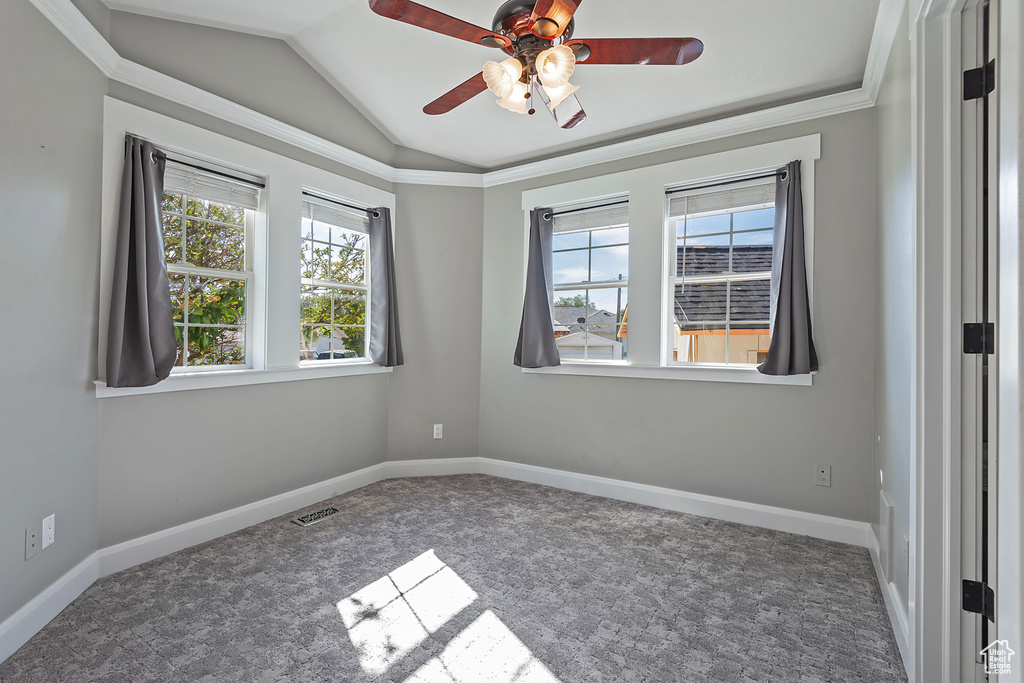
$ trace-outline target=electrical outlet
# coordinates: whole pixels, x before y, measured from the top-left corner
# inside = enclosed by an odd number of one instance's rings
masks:
[[[42,543],[41,548],[44,549],[55,542],[55,514],[52,514],[42,521]]]
[[[831,467],[827,465],[817,465],[815,473],[815,485],[826,487],[830,487],[831,471]]]
[[[42,533],[41,524],[37,524],[25,530],[25,559],[27,560],[39,553]]]
[[[433,424],[433,439],[443,439],[443,424]]]

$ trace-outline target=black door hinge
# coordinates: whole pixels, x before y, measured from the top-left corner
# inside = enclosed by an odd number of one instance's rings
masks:
[[[993,59],[983,66],[965,71],[963,77],[963,98],[965,101],[983,98],[994,90],[996,82],[995,79],[995,60]]]
[[[968,612],[982,614],[991,621],[995,621],[995,595],[993,589],[985,583],[964,579],[962,579],[962,609]]]
[[[987,323],[965,323],[963,327],[963,353],[968,354],[993,354],[995,351],[995,332],[994,323],[989,322]]]

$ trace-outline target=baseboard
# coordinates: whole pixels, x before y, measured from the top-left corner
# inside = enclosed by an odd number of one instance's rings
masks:
[[[417,460],[398,460],[386,462],[388,478],[412,477],[421,476],[435,476],[480,473],[479,457],[465,457],[463,458],[427,459]]]
[[[879,541],[872,527],[869,531],[869,543],[868,548],[892,628],[895,635],[903,664],[908,676],[908,680],[913,681],[912,668],[913,658],[911,654],[909,632],[909,624],[906,613],[894,584],[887,581],[881,565],[879,554]]]
[[[299,509],[331,497],[389,478],[480,473],[528,482],[732,522],[862,546],[870,547],[874,535],[867,523],[619,480],[481,457],[389,461],[99,550],[81,563],[0,625],[0,662],[14,652],[97,579]],[[894,625],[905,662],[906,618],[902,615],[902,632]],[[886,604],[892,618],[891,597],[886,595]],[[876,550],[872,556],[877,568]]]
[[[388,463],[381,463],[360,470],[177,526],[99,550],[99,576],[103,577],[186,548],[199,544],[319,502],[326,499],[388,478]]]
[[[480,458],[480,473],[488,474],[646,505],[701,516],[866,547],[870,530],[868,523],[677,490],[511,462]]]
[[[94,552],[12,615],[0,624],[0,663],[15,652],[99,578],[99,552]]]

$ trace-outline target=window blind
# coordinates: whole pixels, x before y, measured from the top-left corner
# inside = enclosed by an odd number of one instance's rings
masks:
[[[554,233],[588,230],[628,224],[629,212],[627,203],[620,205],[576,211],[560,215],[555,215],[553,219],[553,229]],[[556,208],[555,213],[559,212]]]
[[[767,182],[759,181],[750,185],[730,187],[703,192],[697,191],[691,194],[684,191],[670,197],[669,208],[669,215],[673,218],[700,213],[729,210],[735,208],[775,203],[776,181]]]
[[[308,219],[367,234],[369,223],[369,216],[364,212],[358,212],[332,203],[319,201],[315,199],[305,198],[302,205],[302,217]]]
[[[164,191],[171,193],[182,193],[199,199],[238,206],[248,209],[257,209],[259,202],[259,188],[177,164],[168,159],[164,179]]]

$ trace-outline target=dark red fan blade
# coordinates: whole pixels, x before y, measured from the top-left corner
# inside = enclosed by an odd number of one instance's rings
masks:
[[[647,65],[682,65],[693,61],[699,57],[703,50],[703,43],[695,38],[613,38],[609,39],[575,39],[567,41],[566,45],[584,44],[590,49],[590,55],[585,59],[577,58],[577,64],[624,64]]]
[[[537,0],[531,15],[531,30],[540,37],[552,39],[561,35],[572,18],[579,5],[581,0]]]
[[[369,0],[370,9],[382,16],[404,22],[446,35],[479,44],[486,38],[496,41],[495,46],[511,46],[511,40],[501,35],[408,0]]]
[[[487,89],[482,73],[479,73],[427,105],[422,109],[426,114],[433,115],[443,114],[449,111]]]

